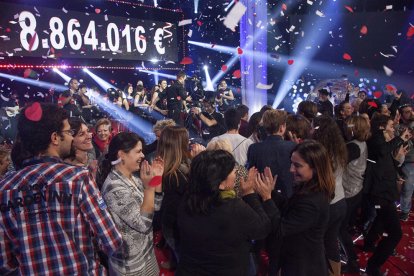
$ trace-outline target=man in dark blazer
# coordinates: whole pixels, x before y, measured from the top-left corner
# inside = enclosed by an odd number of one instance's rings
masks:
[[[284,111],[271,109],[263,113],[262,122],[268,136],[264,140],[263,142],[253,144],[249,147],[247,156],[248,162],[248,167],[250,168],[254,166],[261,172],[263,172],[265,167],[269,167],[274,175],[278,175],[276,186],[278,190],[280,190],[282,196],[286,197],[290,197],[292,194],[293,177],[289,170],[290,170],[290,160],[291,152],[296,144],[290,141],[286,141],[283,139],[286,129],[286,125],[287,113]]]

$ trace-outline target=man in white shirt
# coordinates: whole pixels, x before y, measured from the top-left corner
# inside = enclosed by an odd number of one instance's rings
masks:
[[[233,149],[232,153],[237,163],[245,167],[247,160],[247,152],[250,145],[253,144],[253,141],[249,139],[244,137],[238,133],[241,118],[240,117],[240,113],[234,108],[229,108],[224,114],[224,118],[225,124],[227,128],[227,132],[224,134],[213,138],[211,141],[219,140],[224,139],[228,140],[232,145]]]

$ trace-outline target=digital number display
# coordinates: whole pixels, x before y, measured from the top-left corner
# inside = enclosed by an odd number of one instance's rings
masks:
[[[43,56],[67,58],[109,59],[136,60],[147,61],[153,59],[178,62],[178,44],[176,23],[163,22],[98,14],[87,14],[82,12],[61,10],[38,7],[32,7],[0,3],[0,26],[4,27],[0,31],[0,56],[24,56],[39,57]]]

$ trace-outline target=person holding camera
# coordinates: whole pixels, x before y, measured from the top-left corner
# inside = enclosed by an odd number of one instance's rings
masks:
[[[63,92],[60,98],[61,103],[64,109],[66,109],[71,117],[82,117],[82,106],[88,106],[90,103],[89,99],[86,95],[86,86],[79,83],[77,79],[72,78],[69,82],[69,89]]]
[[[235,99],[235,98],[231,89],[230,88],[229,89],[225,80],[222,80],[219,84],[217,91],[216,100],[216,102],[220,111],[224,111],[228,108],[232,106]]]
[[[226,131],[223,115],[221,113],[217,112],[214,106],[214,99],[209,100],[205,99],[202,103],[203,112],[200,107],[193,107],[190,112],[195,115],[197,119],[201,120],[202,124],[203,124],[202,129],[202,135],[205,140],[208,141],[215,137],[225,133]]]

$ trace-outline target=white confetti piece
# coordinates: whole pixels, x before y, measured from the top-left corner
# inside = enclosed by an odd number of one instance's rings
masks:
[[[392,10],[393,9],[393,5],[387,5],[386,8],[386,10]]]
[[[46,49],[47,48],[49,48],[48,41],[48,39],[42,39],[42,47]]]
[[[187,19],[179,21],[178,26],[183,26],[187,25],[192,24],[192,19]]]
[[[383,68],[385,72],[386,75],[390,77],[393,73],[393,71],[391,69],[384,65]]]
[[[22,51],[22,48],[16,48],[15,47],[14,52],[18,52]]]
[[[223,23],[226,27],[233,31],[235,31],[235,28],[238,24],[242,16],[243,16],[247,9],[241,2],[237,2],[230,11],[227,15],[226,18]]]
[[[309,5],[313,5],[313,1],[307,0],[307,4]]]
[[[19,14],[18,13],[14,15],[14,19],[18,20],[17,19],[19,18]]]
[[[108,16],[109,15],[105,14],[104,19],[106,21],[108,21]]]
[[[294,31],[296,27],[293,25],[289,28],[289,32],[293,32]]]
[[[397,48],[397,46],[392,46],[392,49],[397,53],[398,53]]]
[[[271,84],[262,84],[260,81],[256,86],[257,89],[261,89],[266,90],[271,89],[273,87],[273,83]]]
[[[321,11],[317,10],[316,13],[317,16],[321,17],[325,17],[325,16]]]
[[[13,21],[9,21],[10,24],[17,24],[19,22]]]
[[[385,54],[381,52],[380,53],[381,55],[387,58],[394,57],[395,57],[395,55],[389,54]]]
[[[188,37],[192,37],[192,35],[193,31],[191,30],[189,30],[188,35]]]
[[[63,6],[62,10],[64,13],[68,13],[68,12]]]

